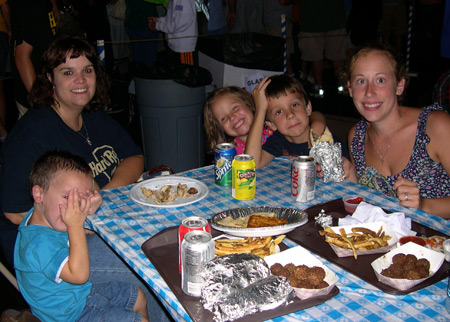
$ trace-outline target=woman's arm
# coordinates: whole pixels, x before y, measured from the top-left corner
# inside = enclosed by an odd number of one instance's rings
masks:
[[[427,146],[427,150],[430,157],[435,161],[441,163],[448,175],[450,172],[450,149],[448,149],[448,139],[450,136],[450,115],[441,111],[435,111],[429,114],[427,122],[427,133],[430,139],[430,142]],[[450,195],[449,197],[439,198],[421,199],[418,208],[430,213],[432,213],[444,218],[450,219]],[[408,205],[408,201],[401,201],[400,205]]]
[[[144,168],[144,159],[142,155],[134,155],[136,156],[131,156],[122,160],[119,165],[116,169],[112,177],[111,181],[101,189],[109,189],[134,183],[137,181],[143,172]]]

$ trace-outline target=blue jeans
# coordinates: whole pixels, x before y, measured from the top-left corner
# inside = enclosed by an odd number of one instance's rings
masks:
[[[75,322],[87,322],[91,321],[104,322],[116,321],[125,322],[139,322],[142,320],[142,316],[138,313],[132,312],[138,296],[138,287],[127,283],[117,282],[109,282],[111,283],[99,284],[92,287],[91,292],[88,297],[84,308],[81,314]]]
[[[150,321],[173,321],[169,313],[164,308],[157,298],[144,281],[137,275],[133,271],[96,233],[91,235],[86,235],[89,252],[90,266],[90,279],[94,287],[100,283],[105,283],[113,281],[117,281],[126,282],[140,287],[146,295],[148,304],[147,305],[150,318]]]

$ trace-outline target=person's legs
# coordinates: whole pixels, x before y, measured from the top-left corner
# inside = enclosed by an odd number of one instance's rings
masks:
[[[139,300],[143,301],[143,294],[141,290],[140,300],[139,297],[139,288],[136,286],[131,284],[114,281],[114,282],[93,285],[91,291],[86,300],[85,307],[76,321],[81,322],[97,321],[101,322],[116,321],[136,322],[143,321],[148,321],[148,316],[145,311],[145,316],[135,310],[136,305]],[[145,309],[144,305],[141,309]]]
[[[143,290],[146,295],[148,304],[147,305],[149,313],[153,320],[158,321],[173,321],[169,314],[145,282],[135,274],[133,270],[96,234],[87,235],[87,239],[90,261],[90,279],[94,285],[113,281],[120,281],[129,283],[137,286]]]

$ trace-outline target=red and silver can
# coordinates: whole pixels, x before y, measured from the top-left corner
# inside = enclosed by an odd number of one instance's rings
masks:
[[[182,220],[180,227],[179,225],[178,233],[179,255],[179,273],[181,273],[181,245],[185,235],[189,232],[197,230],[206,232],[211,233],[211,228],[207,220],[201,217],[196,216],[192,216]]]
[[[215,246],[210,233],[203,231],[191,231],[185,235],[181,247],[181,261],[182,265],[181,280],[181,287],[184,293],[189,295],[198,297],[201,296],[201,289],[204,285],[205,282],[202,276],[202,272],[203,272],[207,263],[214,258],[215,254],[214,250]]]
[[[314,199],[315,190],[316,168],[315,162],[313,157],[307,156],[299,156],[294,159],[292,166],[291,185],[291,194],[294,199],[299,202],[305,202]]]

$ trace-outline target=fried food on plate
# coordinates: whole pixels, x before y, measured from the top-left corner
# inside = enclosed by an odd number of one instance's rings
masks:
[[[320,235],[325,237],[325,241],[332,244],[342,248],[351,249],[353,253],[355,259],[357,259],[357,250],[370,250],[388,246],[388,242],[392,237],[384,233],[382,225],[378,231],[378,232],[373,231],[370,229],[362,227],[353,227],[351,233],[346,233],[346,231],[342,228],[339,229],[340,234],[338,234],[329,227],[327,227],[323,230],[319,231]]]
[[[273,240],[271,236],[265,237],[248,237],[244,239],[230,239],[224,238],[215,240],[215,253],[217,256],[221,256],[234,253],[251,253],[264,258],[264,257],[275,253],[275,246],[281,243],[285,236],[286,235],[281,235]]]
[[[228,216],[217,222],[219,224],[230,227],[247,228],[269,227],[271,226],[284,225],[288,223],[287,219],[275,217],[275,212],[256,212],[246,216],[235,218]]]
[[[247,228],[268,227],[273,226],[284,225],[288,223],[286,219],[282,218],[272,217],[268,217],[257,215],[250,215],[248,223]]]

